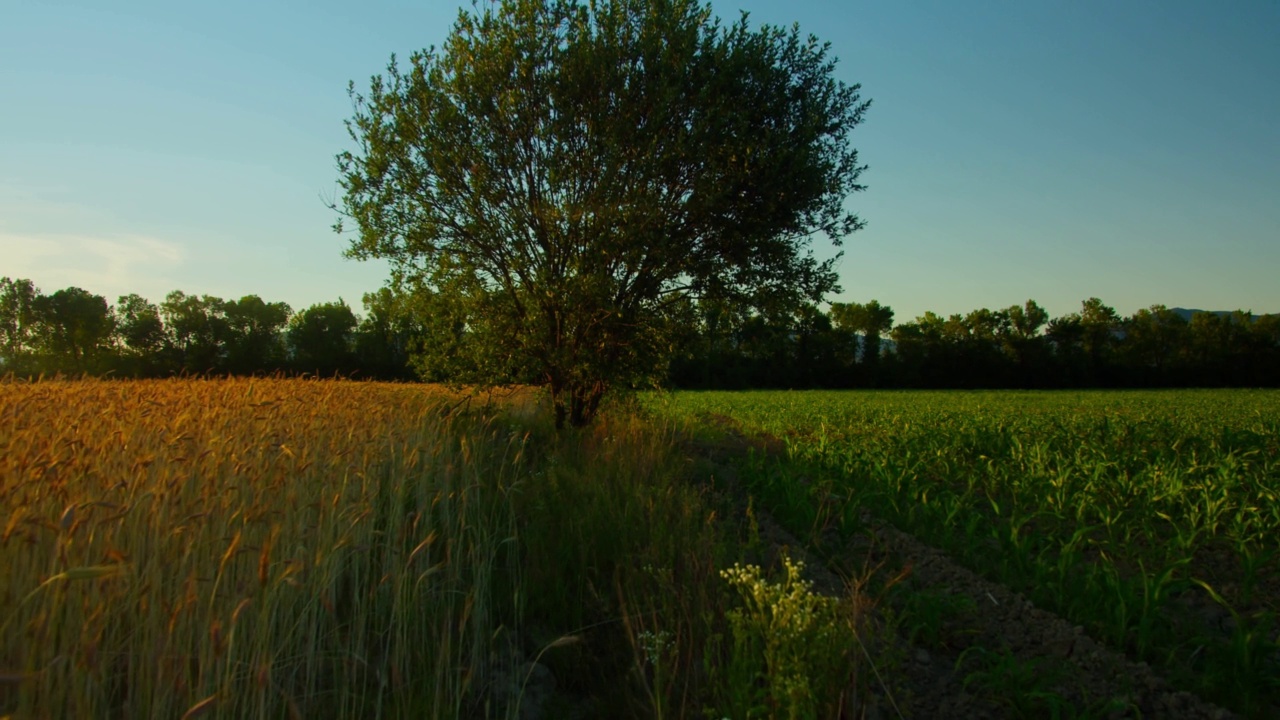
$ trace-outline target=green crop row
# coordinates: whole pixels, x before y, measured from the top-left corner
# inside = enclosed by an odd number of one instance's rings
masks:
[[[1280,668],[1276,622],[1280,604],[1280,393],[1269,391],[1180,391],[1172,392],[822,392],[681,393],[655,401],[666,412],[685,417],[732,419],[748,432],[765,436],[776,452],[755,454],[746,470],[754,491],[794,525],[853,532],[866,509],[1081,625],[1100,638],[1162,669],[1174,682],[1250,716],[1261,716],[1280,702]]]

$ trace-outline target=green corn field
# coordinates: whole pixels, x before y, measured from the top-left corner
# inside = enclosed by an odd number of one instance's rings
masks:
[[[1147,392],[685,392],[653,401],[667,412],[691,418],[730,420],[773,441],[774,453],[758,452],[752,461],[751,487],[794,526],[853,532],[867,511],[952,554],[966,565],[1027,595],[1032,601],[1084,626],[1091,634],[1163,670],[1171,679],[1212,699],[1248,713],[1276,702],[1280,687],[1276,621],[1280,601],[1280,394],[1276,391],[1189,391]]]

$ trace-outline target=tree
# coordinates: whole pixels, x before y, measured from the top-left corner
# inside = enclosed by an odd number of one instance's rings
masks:
[[[160,367],[167,339],[166,329],[157,306],[137,294],[119,296],[114,312],[117,334],[124,346],[123,359],[126,373],[151,375]]]
[[[292,313],[290,306],[283,302],[266,303],[258,295],[247,295],[236,301],[224,303],[223,311],[227,326],[225,369],[233,373],[246,374],[278,370],[285,364],[286,356],[282,332]]]
[[[876,381],[877,369],[881,353],[881,340],[882,334],[890,331],[893,326],[894,312],[890,307],[882,305],[874,299],[865,304],[855,303],[833,303],[831,307],[831,316],[837,328],[861,335],[861,346],[860,361],[868,370],[868,376],[872,383]]]
[[[1013,305],[1002,312],[1008,320],[1002,340],[1006,354],[1017,364],[1020,384],[1025,387],[1033,387],[1042,384],[1041,372],[1046,369],[1047,362],[1046,343],[1040,333],[1048,321],[1048,313],[1032,299],[1028,299],[1023,306]]]
[[[1085,330],[1079,313],[1072,314],[1050,320],[1045,333],[1051,346],[1055,361],[1059,384],[1075,387],[1085,384],[1087,361],[1083,347]]]
[[[1013,305],[1003,311],[1009,322],[1009,335],[1019,340],[1031,340],[1039,336],[1040,331],[1048,321],[1048,313],[1032,299],[1028,299],[1023,306]]]
[[[39,324],[43,331],[43,345],[52,369],[81,373],[99,370],[98,362],[102,354],[106,350],[115,330],[113,317],[106,299],[77,287],[69,287],[47,296],[41,295],[35,298],[34,307]]]
[[[383,287],[375,292],[363,294],[363,305],[365,314],[358,327],[355,344],[359,367],[367,375],[384,379],[411,379],[410,352],[419,342],[421,333],[406,306],[404,296],[387,287]]]
[[[335,302],[315,304],[290,319],[287,332],[288,340],[293,352],[293,363],[299,371],[312,372],[321,377],[354,372],[354,333],[359,323],[352,310],[342,299]]]
[[[206,373],[216,371],[223,365],[226,349],[226,342],[230,332],[224,312],[226,303],[218,297],[207,295],[202,296],[188,295],[178,290],[170,292],[160,307],[164,324],[170,334],[169,343],[176,356],[176,365],[185,372]]]
[[[681,345],[682,350],[672,362],[670,381],[673,386],[723,389],[744,387],[746,383],[744,375],[745,367],[740,346],[741,329],[748,318],[743,308],[722,300],[709,299],[690,304],[690,318]]]
[[[840,366],[841,350],[838,340],[839,336],[833,327],[831,317],[813,304],[804,304],[796,312],[794,321],[796,375],[793,382],[796,387],[812,388],[837,386],[842,383],[843,370]]]
[[[1251,349],[1250,353],[1252,369],[1249,383],[1259,385],[1280,386],[1280,314],[1269,314],[1258,317],[1250,326]]]
[[[947,367],[953,341],[949,336],[949,322],[930,310],[918,317],[914,321],[893,326],[890,336],[894,342],[894,362],[898,375],[898,380],[909,385],[933,387],[948,384]]]
[[[1105,383],[1110,379],[1107,375],[1119,336],[1120,318],[1114,308],[1106,305],[1096,296],[1083,301],[1079,319],[1082,332],[1082,345],[1088,361],[1087,370],[1089,384]]]
[[[453,370],[455,379],[483,384],[529,381],[548,387],[558,426],[588,424],[607,391],[661,378],[673,351],[674,307],[687,308],[693,299],[722,298],[745,304],[816,301],[835,288],[834,260],[816,260],[812,240],[822,234],[836,245],[863,223],[843,206],[864,169],[847,140],[869,106],[855,86],[835,80],[828,46],[793,29],[749,28],[745,17],[726,27],[698,0],[503,0],[460,14],[444,47],[415,53],[404,73],[393,58],[385,75],[373,78],[367,97],[350,90],[356,110],[347,125],[358,149],[337,156],[343,196],[339,212],[359,229],[348,256],[390,259],[395,279],[413,291],[429,337],[420,366]]]
[[[36,313],[36,298],[40,296],[40,292],[29,279],[12,279],[3,276],[0,280],[0,374],[23,374],[31,371],[31,356],[35,349]]]
[[[1124,322],[1125,338],[1122,346],[1134,380],[1141,384],[1158,386],[1181,381],[1174,373],[1185,358],[1180,356],[1185,354],[1188,349],[1188,321],[1161,303],[1146,309],[1140,309]]]

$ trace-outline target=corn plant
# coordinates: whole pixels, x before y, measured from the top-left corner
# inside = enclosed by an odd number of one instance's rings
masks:
[[[744,467],[750,489],[799,532],[830,516],[850,532],[867,509],[1090,629],[1093,634],[1162,668],[1182,685],[1247,714],[1260,715],[1280,701],[1275,677],[1280,677],[1275,618],[1280,610],[1280,532],[1280,391],[1192,391],[1166,392],[703,392],[654,397],[651,404],[674,417],[733,417],[749,434],[783,439],[781,452],[756,454]],[[844,506],[829,508],[833,496]]]

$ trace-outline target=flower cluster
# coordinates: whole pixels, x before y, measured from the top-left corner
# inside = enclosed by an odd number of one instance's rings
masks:
[[[644,654],[647,663],[651,666],[657,666],[668,651],[675,645],[672,634],[667,631],[641,631],[637,637],[640,647]]]
[[[742,606],[727,613],[737,652],[755,657],[741,659],[757,666],[756,675],[766,686],[767,702],[774,707],[788,707],[804,716],[810,715],[801,708],[814,709],[831,690],[823,686],[823,679],[839,674],[845,652],[853,645],[847,626],[841,622],[839,600],[812,593],[812,583],[803,578],[804,563],[783,557],[784,578],[774,584],[766,580],[758,566],[736,564],[720,574],[740,595]]]

